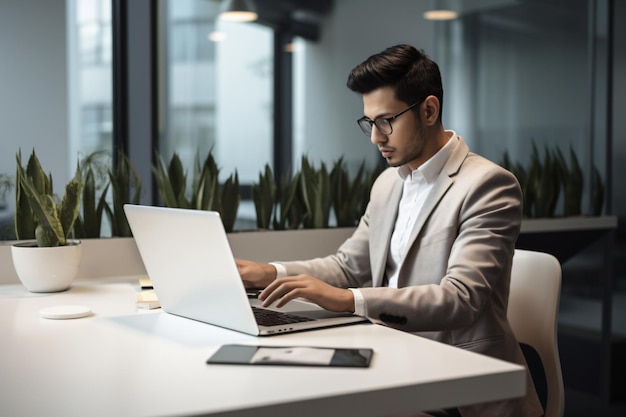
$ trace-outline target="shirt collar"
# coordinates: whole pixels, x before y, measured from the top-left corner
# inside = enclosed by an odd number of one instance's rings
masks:
[[[406,179],[410,176],[412,177],[416,175],[422,175],[428,183],[433,182],[438,176],[446,163],[452,154],[455,147],[458,142],[458,137],[455,131],[450,130],[446,130],[446,132],[452,133],[450,140],[434,155],[417,169],[411,170],[408,164],[399,167],[398,172],[401,178]]]

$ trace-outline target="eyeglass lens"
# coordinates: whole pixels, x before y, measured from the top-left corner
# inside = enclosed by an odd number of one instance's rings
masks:
[[[382,135],[388,135],[392,133],[392,128],[389,120],[384,118],[379,118],[374,121],[369,119],[363,118],[358,120],[359,126],[365,135],[371,136],[374,123]]]

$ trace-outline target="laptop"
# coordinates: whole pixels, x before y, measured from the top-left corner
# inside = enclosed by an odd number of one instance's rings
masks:
[[[212,211],[158,207],[126,204],[124,210],[141,257],[162,309],[168,313],[253,335],[263,336],[363,322],[364,318],[353,314],[331,312],[304,300],[293,300],[282,308],[262,307],[261,301],[247,292],[242,281],[219,213]],[[276,322],[270,322],[274,316],[279,316]]]

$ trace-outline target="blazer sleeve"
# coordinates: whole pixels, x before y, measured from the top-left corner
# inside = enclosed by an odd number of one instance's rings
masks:
[[[373,185],[371,192],[370,201],[353,235],[340,246],[337,253],[326,257],[303,261],[280,262],[285,266],[288,275],[309,274],[339,288],[360,288],[372,286],[372,253],[386,248],[385,242],[372,242],[370,234],[374,233],[380,240],[381,224],[381,216],[395,216],[395,210],[390,210],[388,206],[397,206],[397,200],[399,199],[402,185],[396,168],[389,168],[381,173]],[[381,202],[383,202],[385,208],[381,211]],[[392,219],[386,224],[393,224]],[[376,213],[373,219],[372,212]],[[386,231],[390,236],[390,231]]]
[[[285,267],[288,275],[308,274],[340,288],[354,288],[371,286],[371,278],[369,254],[369,204],[366,212],[362,217],[352,236],[343,243],[335,254],[325,257],[302,261],[281,262]]]

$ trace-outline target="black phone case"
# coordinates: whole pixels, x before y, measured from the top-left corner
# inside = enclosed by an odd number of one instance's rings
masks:
[[[334,354],[329,364],[319,364],[284,362],[259,362],[251,363],[250,361],[257,349],[262,348],[278,348],[297,347],[295,346],[270,346],[248,345],[238,345],[232,344],[222,346],[207,360],[207,364],[255,365],[269,366],[300,366],[361,367],[368,367],[370,363],[373,352],[371,348],[342,348],[324,347],[327,349],[334,349]]]

